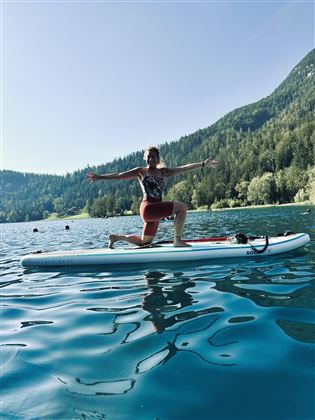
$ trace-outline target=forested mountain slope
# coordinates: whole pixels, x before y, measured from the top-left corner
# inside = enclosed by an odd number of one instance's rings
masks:
[[[315,201],[314,145],[315,141],[315,49],[313,49],[292,71],[279,87],[270,95],[257,102],[232,111],[209,127],[170,143],[165,143],[160,146],[161,154],[167,166],[173,166],[202,160],[211,155],[220,161],[220,167],[216,170],[208,169],[198,170],[167,180],[166,194],[168,198],[183,200],[192,208],[233,206],[250,204],[279,203],[298,201]],[[98,167],[88,167],[65,176],[41,175],[3,170],[1,174],[0,222],[32,220],[46,218],[51,211],[61,214],[85,209],[95,216],[118,213],[131,209],[136,213],[141,195],[140,188],[137,181],[121,181],[99,182],[89,186],[86,180],[86,173],[91,170],[102,173],[123,171],[144,164],[142,150]]]

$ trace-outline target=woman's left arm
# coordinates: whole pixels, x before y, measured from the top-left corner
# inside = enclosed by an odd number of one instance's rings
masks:
[[[193,163],[173,168],[165,168],[164,167],[166,176],[172,176],[185,172],[205,167],[209,167],[216,168],[220,162],[210,157],[209,158],[201,162]]]

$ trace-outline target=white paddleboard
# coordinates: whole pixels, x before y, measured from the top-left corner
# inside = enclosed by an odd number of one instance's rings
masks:
[[[21,262],[23,267],[43,267],[66,266],[79,266],[110,265],[117,266],[135,264],[143,264],[155,262],[185,262],[221,258],[255,257],[258,256],[270,256],[295,250],[304,246],[310,242],[310,238],[308,234],[304,233],[299,233],[286,236],[269,237],[267,247],[266,244],[266,238],[259,238],[251,240],[245,244],[234,243],[228,238],[212,238],[199,240],[187,241],[190,247],[174,247],[171,242],[155,246],[142,248],[119,248],[111,249],[107,248],[99,249],[77,250],[46,252],[39,252],[26,255],[22,257]]]

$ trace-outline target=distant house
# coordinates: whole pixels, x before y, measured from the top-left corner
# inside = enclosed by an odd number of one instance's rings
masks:
[[[71,207],[71,208],[67,210],[67,214],[69,215],[73,215],[77,213],[79,210],[77,207]]]

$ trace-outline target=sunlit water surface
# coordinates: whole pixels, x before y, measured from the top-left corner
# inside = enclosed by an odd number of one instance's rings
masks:
[[[19,264],[21,256],[31,251],[101,247],[106,245],[108,232],[141,233],[140,217],[49,222],[36,222],[2,225],[1,320],[1,406],[3,418],[54,419],[312,419],[315,413],[314,400],[314,277],[315,229],[313,216],[304,214],[304,207],[291,207],[192,213],[188,215],[185,237],[219,236],[241,231],[245,233],[270,235],[289,230],[309,233],[313,242],[304,249],[274,257],[231,260],[220,260],[180,265],[156,265],[113,270],[88,268],[77,268],[46,270],[25,270]],[[172,222],[163,222],[160,227],[158,239],[172,238]],[[64,230],[67,223],[71,230]]]

